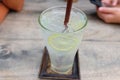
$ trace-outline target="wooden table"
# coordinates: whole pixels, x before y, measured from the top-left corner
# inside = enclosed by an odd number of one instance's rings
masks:
[[[25,0],[25,2],[24,9],[20,12],[19,13],[11,12],[9,14],[6,18],[4,22],[0,25],[0,45],[2,48],[6,48],[10,49],[11,53],[12,54],[6,57],[0,58],[0,80],[40,80],[38,77],[39,68],[41,61],[43,49],[44,48],[43,37],[42,38],[40,27],[37,20],[40,13],[44,10],[50,7],[60,5],[64,5],[66,4],[64,0]],[[84,36],[84,38],[79,49],[81,50],[79,51],[80,57],[80,64],[81,80],[120,80],[120,25],[118,24],[107,24],[100,20],[96,15],[95,10],[95,6],[91,4],[90,4],[89,0],[80,0],[76,3],[74,3],[74,6],[80,9],[81,9],[87,14],[88,18],[88,23]]]

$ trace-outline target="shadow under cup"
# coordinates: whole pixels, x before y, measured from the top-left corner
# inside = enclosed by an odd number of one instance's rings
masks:
[[[70,19],[68,24],[68,28],[66,29],[64,25],[64,21],[65,15],[66,7],[60,6],[56,7],[53,7],[46,10],[42,12],[39,18],[39,21],[41,29],[43,33],[43,36],[45,41],[45,45],[47,48],[49,53],[51,64],[51,65],[50,69],[54,72],[60,74],[71,74],[72,70],[73,62],[74,62],[74,58],[79,47],[80,43],[82,39],[82,34],[85,27],[87,23],[87,18],[83,11],[80,10],[76,8],[72,8]]]

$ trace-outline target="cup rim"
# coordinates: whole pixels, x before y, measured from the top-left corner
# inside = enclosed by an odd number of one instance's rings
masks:
[[[41,18],[43,14],[44,16],[44,12],[45,13],[49,10],[51,10],[57,8],[66,8],[66,6],[53,6],[55,7],[51,7],[45,10],[39,15],[38,20],[39,23],[42,28],[48,31],[53,32],[60,33],[62,32],[53,31],[45,27],[44,26],[41,22]],[[86,21],[85,21],[83,26],[82,27],[78,29],[73,32],[67,32],[70,33],[74,33],[79,31],[85,28],[87,24],[88,20],[87,16],[83,10],[82,12],[82,10],[75,7],[72,7],[72,9],[74,9],[78,11],[82,14],[83,14],[86,19]]]

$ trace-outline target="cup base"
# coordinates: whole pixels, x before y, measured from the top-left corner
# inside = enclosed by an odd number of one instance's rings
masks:
[[[48,68],[48,73],[50,69],[51,71],[51,73],[58,74],[63,74],[68,75],[72,74],[72,68],[69,69],[65,72],[61,72],[53,68],[52,69],[52,65],[49,70]]]
[[[39,77],[40,79],[44,79],[53,80],[54,79],[67,80],[65,79],[70,80],[82,80],[80,78],[79,63],[79,57],[78,50],[75,57],[74,64],[72,70],[70,70],[70,73],[66,74],[61,74],[57,72],[55,72],[55,71],[50,69],[50,60],[48,51],[46,47],[45,47],[43,55],[41,64],[40,68]]]

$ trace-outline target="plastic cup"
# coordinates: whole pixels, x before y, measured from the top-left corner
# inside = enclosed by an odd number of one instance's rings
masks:
[[[43,32],[43,36],[45,41],[45,46],[47,47],[49,54],[51,62],[51,66],[50,68],[53,72],[61,74],[69,74],[71,71],[73,66],[74,60],[74,58],[79,47],[80,43],[82,39],[82,34],[87,23],[87,18],[84,12],[76,8],[72,8],[70,19],[68,24],[68,28],[66,30],[64,24],[64,19],[65,15],[66,7],[62,6],[56,6],[58,7],[53,7],[46,10],[42,12],[40,16],[39,15],[39,20],[40,26]]]

